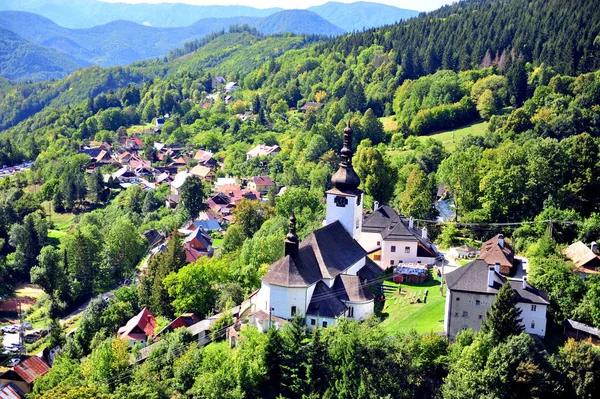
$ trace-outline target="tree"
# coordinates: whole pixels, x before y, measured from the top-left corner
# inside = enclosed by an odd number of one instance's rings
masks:
[[[199,177],[192,175],[186,179],[180,190],[182,203],[192,219],[198,217],[204,201],[206,197],[202,181]]]
[[[558,368],[563,376],[565,382],[568,387],[567,396],[575,396],[579,398],[592,398],[596,397],[600,386],[600,352],[597,347],[593,346],[591,342],[583,341],[577,341],[570,338],[560,350],[557,357]]]
[[[96,168],[93,173],[86,177],[87,185],[87,194],[89,199],[93,204],[97,204],[101,202],[103,198],[104,184],[103,177],[98,168]]]
[[[77,301],[88,298],[94,294],[94,290],[98,282],[97,278],[99,274],[99,254],[102,243],[102,239],[96,226],[89,226],[80,226],[75,232],[64,237],[63,241],[68,264],[67,268],[71,284],[72,298]]]
[[[264,204],[260,202],[247,199],[242,199],[236,206],[233,212],[235,223],[240,225],[245,236],[246,237],[252,237],[256,231],[258,231],[263,223],[268,217],[270,212]]]
[[[364,144],[361,142],[353,159],[354,168],[361,181],[361,186],[367,195],[382,204],[388,202],[393,192],[394,171],[378,149],[370,146],[370,142],[367,140]]]
[[[39,285],[50,297],[52,301],[61,300],[65,296],[68,286],[64,266],[62,263],[62,252],[51,246],[44,246],[40,252],[38,259],[39,266],[32,267],[31,272],[31,282]]]
[[[452,194],[456,208],[455,212],[457,217],[478,208],[479,206],[479,186],[481,178],[479,170],[479,163],[482,152],[480,148],[472,147],[465,151],[456,151],[442,161],[437,173],[438,178]]]
[[[136,228],[128,217],[120,217],[115,221],[107,235],[104,244],[104,271],[109,276],[109,281],[114,282],[126,276],[130,275],[137,265],[144,253],[145,248],[141,237],[138,233]]]
[[[411,216],[419,219],[423,219],[429,216],[432,212],[433,196],[433,189],[430,181],[421,169],[413,169],[407,180],[405,189],[400,195],[400,210],[403,215]]]
[[[363,130],[363,134],[364,138],[371,140],[374,145],[376,145],[383,141],[385,134],[383,125],[381,121],[377,118],[375,114],[371,108],[368,108],[361,120],[361,125]]]
[[[516,306],[518,302],[518,297],[516,293],[508,282],[505,282],[496,295],[496,298],[490,309],[486,315],[486,319],[482,325],[482,332],[490,333],[494,342],[501,342],[506,340],[513,335],[518,335],[523,331],[522,320],[520,317],[521,313],[521,309]]]
[[[508,83],[508,90],[511,104],[516,108],[522,106],[527,94],[527,73],[525,67],[525,61],[521,56],[517,60],[513,61],[507,73]]]
[[[498,112],[497,102],[491,90],[488,89],[483,92],[478,101],[476,107],[480,114],[481,118],[488,120],[494,115]]]
[[[186,256],[179,233],[175,230],[171,235],[165,252],[157,254],[152,260],[152,267],[155,271],[152,281],[152,287],[151,294],[149,299],[150,307],[154,314],[169,317],[173,315],[171,303],[171,297],[169,294],[168,289],[163,283],[164,279],[171,273],[179,271],[186,263]]]
[[[15,266],[17,273],[28,275],[32,267],[36,265],[38,256],[47,239],[48,229],[48,225],[46,220],[40,217],[40,215],[31,213],[24,217],[23,224],[15,224],[11,227],[9,235],[9,244],[15,248]]]

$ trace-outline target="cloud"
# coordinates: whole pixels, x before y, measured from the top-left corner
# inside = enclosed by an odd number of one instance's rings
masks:
[[[145,26],[152,26],[150,22],[146,21],[145,20],[142,24]]]

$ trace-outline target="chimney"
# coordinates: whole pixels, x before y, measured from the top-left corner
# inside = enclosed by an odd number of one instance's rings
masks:
[[[494,273],[495,275],[494,268],[491,266],[490,265],[488,272],[488,285],[489,287],[493,287],[494,285]]]
[[[494,268],[495,272],[499,274],[500,274],[500,263],[498,262],[496,262]]]
[[[422,234],[421,235],[423,240],[427,240],[428,236],[427,238],[427,228],[425,227],[423,227],[421,231]]]
[[[502,248],[504,248],[504,238],[503,234],[499,234],[498,237],[498,245]]]
[[[413,216],[409,217],[409,226],[408,224],[409,229],[413,229],[414,221],[413,222],[413,217],[411,217]]]
[[[298,237],[296,233],[296,220],[295,215],[293,209],[289,221],[289,231],[286,237],[285,244],[285,256],[290,255],[291,258],[295,258],[298,254],[298,250],[299,246]]]
[[[377,211],[379,208],[379,203],[378,201],[374,201],[374,207],[373,212]]]
[[[527,288],[527,277],[525,276],[523,276],[522,285],[523,290],[526,290]]]
[[[598,250],[598,244],[594,241],[593,241],[590,246],[591,251],[595,254],[597,254]]]

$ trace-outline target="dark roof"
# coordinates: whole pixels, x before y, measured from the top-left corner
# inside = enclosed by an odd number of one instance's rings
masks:
[[[28,358],[14,367],[14,371],[26,382],[30,384],[34,381],[39,377],[47,373],[50,369],[47,363],[41,358],[36,356],[33,356]]]
[[[363,222],[362,227],[362,231],[369,232],[379,232],[385,228],[387,228],[392,222],[396,222],[399,218],[398,213],[394,209],[387,205],[381,206],[367,217]]]
[[[164,238],[163,237],[162,235],[158,230],[154,229],[149,229],[151,230],[146,230],[143,234],[150,245],[157,243]]]
[[[569,319],[565,319],[563,322],[563,325],[567,326],[573,329],[587,333],[595,336],[600,338],[600,329],[590,326],[586,324]]]
[[[258,186],[269,186],[274,184],[273,180],[268,176],[255,176],[248,180],[253,182]]]
[[[192,231],[184,240],[184,243],[188,243],[194,240],[194,239],[198,239],[202,245],[206,248],[208,248],[211,244],[211,238],[203,232],[203,230],[199,228],[196,228],[198,229]]]
[[[516,291],[519,297],[519,302],[528,303],[532,303],[548,305],[549,304],[547,295],[544,291],[538,290],[528,285],[526,289],[523,289],[523,282],[519,280],[509,280],[494,271],[494,284],[492,288],[488,284],[488,275],[490,267],[485,260],[478,259],[467,264],[445,275],[447,286],[451,291],[457,291],[495,295],[503,285],[508,281],[513,289]]]
[[[374,279],[383,273],[383,271],[370,257],[366,257],[365,267],[364,265],[358,272],[358,276],[362,278],[370,281]]]
[[[283,286],[306,286],[311,285],[323,278],[334,278],[346,270],[366,256],[366,252],[348,233],[338,220],[315,231],[299,244],[298,257],[292,258],[287,256],[279,260],[270,266],[269,271],[263,278],[266,283]]]
[[[332,288],[333,291],[340,300],[355,302],[367,302],[373,300],[374,296],[367,286],[365,286],[367,280],[362,280],[359,276],[347,275],[342,274],[337,277]]]
[[[511,268],[514,256],[513,249],[505,238],[502,248],[499,244],[499,238],[502,234],[498,234],[491,239],[483,243],[480,253],[480,258],[485,260],[490,265],[495,265],[495,263],[500,263],[500,265]]]
[[[331,318],[337,318],[345,312],[346,306],[333,294],[331,289],[323,282],[319,281],[316,286],[310,303],[307,310],[307,315]]]

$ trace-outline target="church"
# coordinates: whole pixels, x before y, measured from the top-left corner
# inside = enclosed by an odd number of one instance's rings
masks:
[[[342,161],[338,170],[332,177],[333,188],[326,193],[326,217],[323,227],[315,231],[300,243],[296,233],[295,218],[293,214],[290,219],[289,232],[285,241],[285,252],[284,257],[272,264],[264,277],[255,301],[256,309],[280,319],[292,319],[296,314],[303,315],[309,328],[326,327],[333,324],[341,317],[358,320],[363,320],[374,312],[374,296],[370,288],[379,284],[383,269],[369,257],[367,251],[359,244],[362,231],[363,212],[362,207],[363,192],[359,188],[360,180],[352,165],[352,131],[349,126],[344,129],[344,145],[341,151]]]

